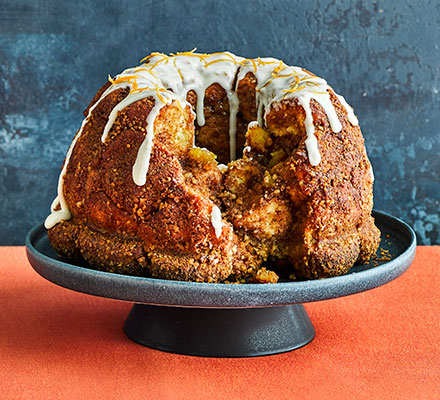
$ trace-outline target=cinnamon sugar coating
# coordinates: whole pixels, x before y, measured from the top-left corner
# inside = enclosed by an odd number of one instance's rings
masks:
[[[343,129],[335,134],[331,128],[326,114],[318,102],[312,99],[310,103],[321,159],[317,166],[312,166],[308,159],[306,145],[305,111],[296,99],[284,99],[267,110],[265,127],[246,127],[258,118],[255,99],[256,78],[249,72],[237,85],[237,93],[240,103],[237,123],[237,160],[230,162],[226,170],[218,168],[218,163],[226,164],[229,159],[229,106],[226,90],[214,83],[205,92],[204,112],[206,121],[202,128],[198,126],[189,105],[184,107],[175,101],[161,109],[155,120],[153,147],[145,186],[138,186],[132,180],[132,169],[140,146],[145,139],[148,115],[156,102],[150,97],[136,102],[121,110],[105,141],[101,142],[102,132],[112,109],[128,94],[128,90],[120,89],[110,93],[94,109],[73,150],[64,179],[64,195],[72,216],[70,220],[61,222],[49,230],[49,238],[55,249],[65,257],[84,260],[92,266],[103,270],[168,279],[208,282],[239,281],[246,279],[255,282],[277,282],[278,276],[271,269],[284,276],[294,275],[300,279],[316,279],[344,274],[357,262],[367,262],[377,249],[381,235],[371,216],[373,201],[370,167],[360,129],[349,122],[344,108],[335,94],[330,90],[330,97]],[[217,238],[211,219],[214,205],[222,211],[222,234]],[[195,107],[197,95],[190,91],[186,99]],[[98,100],[108,84],[99,91],[91,105]]]

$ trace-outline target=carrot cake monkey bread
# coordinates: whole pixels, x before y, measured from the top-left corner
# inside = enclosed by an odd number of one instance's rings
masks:
[[[322,79],[302,68],[289,66],[275,58],[246,59],[230,53],[198,54],[193,51],[172,55],[153,53],[143,60],[141,65],[124,71],[107,82],[98,92],[84,113],[85,118],[67,153],[58,182],[58,192],[45,223],[51,243],[60,255],[105,271],[169,279],[203,282],[276,282],[279,276],[305,280],[343,275],[357,262],[364,263],[376,252],[381,236],[371,215],[373,175],[357,120],[351,107]]]

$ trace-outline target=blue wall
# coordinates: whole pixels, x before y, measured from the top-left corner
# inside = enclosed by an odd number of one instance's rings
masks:
[[[93,1],[63,2],[59,1],[3,0],[0,11],[0,244],[22,244],[27,230],[44,219],[55,194],[57,178],[67,149],[82,120],[82,111],[109,74],[114,75],[127,67],[133,66],[150,51],[173,52],[197,48],[201,52],[228,50],[247,57],[272,56],[283,59],[286,63],[305,67],[323,77],[354,106],[359,119],[375,174],[375,207],[404,219],[416,229],[421,244],[440,244],[440,109],[439,105],[440,75],[440,7],[438,2],[391,1],[289,1],[285,0],[147,1]]]

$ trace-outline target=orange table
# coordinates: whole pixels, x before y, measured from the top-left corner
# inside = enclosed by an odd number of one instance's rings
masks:
[[[0,399],[205,399],[417,399],[440,399],[440,246],[419,247],[414,262],[406,273],[393,282],[370,291],[346,297],[305,305],[316,329],[316,338],[309,345],[289,353],[256,358],[234,359],[213,359],[170,354],[143,347],[132,342],[123,334],[122,327],[132,304],[82,294],[59,287],[40,277],[28,264],[24,247],[0,247]]]

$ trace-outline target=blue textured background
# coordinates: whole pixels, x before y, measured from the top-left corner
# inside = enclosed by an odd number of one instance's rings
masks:
[[[0,8],[0,244],[22,244],[27,230],[44,219],[55,194],[57,178],[67,149],[82,120],[82,111],[108,77],[136,64],[151,51],[174,52],[197,48],[201,52],[228,50],[246,57],[271,56],[283,59],[287,64],[303,66],[326,79],[354,107],[359,119],[375,174],[375,208],[391,213],[409,222],[417,232],[420,244],[440,244],[440,116],[439,97],[440,55],[440,7],[438,2],[404,0],[364,1],[223,1],[137,1],[21,1],[1,0]]]

